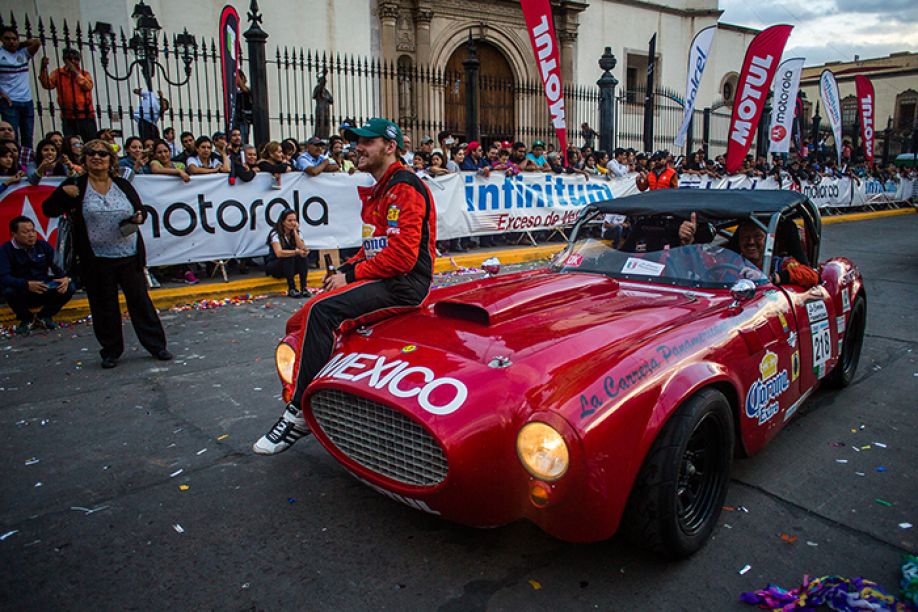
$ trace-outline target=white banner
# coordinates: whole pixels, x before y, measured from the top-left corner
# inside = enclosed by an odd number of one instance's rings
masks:
[[[824,70],[820,77],[820,96],[823,102],[825,112],[830,126],[833,132],[837,154],[839,168],[841,164],[842,138],[842,119],[838,86],[835,77],[831,70]]]
[[[686,91],[684,101],[684,117],[680,128],[674,141],[674,145],[680,147],[684,146],[686,134],[693,115],[694,106],[704,70],[706,65],[717,26],[713,25],[700,30],[693,39],[688,60]]]
[[[773,84],[774,93],[773,98],[773,107],[769,135],[769,153],[788,153],[792,134],[796,105],[796,101],[801,73],[804,63],[804,58],[794,58],[783,61],[778,67]]]
[[[299,173],[284,175],[281,190],[270,189],[271,177],[260,173],[252,182],[229,185],[225,175],[195,177],[187,184],[168,176],[136,176],[133,182],[149,214],[141,229],[147,249],[149,266],[265,255],[267,251],[266,239],[272,225],[285,208],[296,210],[301,233],[308,247],[316,249],[356,247],[360,244],[360,203],[356,187],[374,182],[368,174],[324,174],[313,178]],[[634,174],[610,181],[576,175],[524,173],[510,179],[497,172],[486,178],[473,173],[461,173],[427,180],[437,213],[438,240],[468,236],[550,229],[571,225],[585,205],[638,193]],[[717,179],[688,174],[680,178],[680,189],[801,189],[820,207],[840,208],[903,201],[915,197],[915,181],[887,182],[824,178],[820,183],[796,185],[789,177],[760,179],[738,175]],[[0,195],[0,223],[5,227],[12,218],[22,214],[34,221],[40,237],[54,243],[57,220],[44,217],[40,205],[61,179],[47,179],[37,186],[15,185]]]

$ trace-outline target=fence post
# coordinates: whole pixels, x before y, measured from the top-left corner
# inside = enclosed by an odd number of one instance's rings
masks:
[[[477,51],[470,29],[467,47],[468,57],[462,62],[465,72],[466,114],[466,124],[465,129],[467,142],[478,139],[479,135],[479,75],[480,61],[477,57]]]
[[[691,112],[690,119],[687,129],[684,151],[685,157],[688,159],[690,155],[694,153],[694,140],[693,136],[694,126],[694,108]]]
[[[768,93],[766,98],[762,114],[761,114],[757,131],[757,145],[756,150],[757,156],[767,156],[769,147],[770,139],[768,131],[770,126],[772,110],[772,94]]]
[[[648,63],[644,104],[643,141],[644,150],[651,153],[654,149],[654,101],[655,73],[656,63],[655,59],[656,33],[650,38],[648,58]]]
[[[882,163],[884,168],[888,165],[889,161],[889,157],[890,141],[892,130],[892,117],[889,115],[886,128],[884,132],[883,159]]]
[[[611,51],[611,47],[606,47],[598,62],[603,73],[597,83],[600,89],[599,112],[600,116],[599,131],[599,149],[611,153],[615,145],[615,110],[614,105],[615,91],[618,81],[610,72],[617,65],[617,60]]]
[[[249,79],[252,97],[254,143],[259,149],[270,140],[269,114],[267,84],[266,55],[265,51],[268,35],[260,26],[263,17],[259,12],[257,0],[251,0],[248,16],[251,25],[243,34],[247,42],[249,59]]]
[[[703,136],[702,134],[703,141],[702,145],[705,153],[705,159],[709,159],[710,127],[711,129],[711,114],[712,110],[710,107],[706,107],[703,111]]]

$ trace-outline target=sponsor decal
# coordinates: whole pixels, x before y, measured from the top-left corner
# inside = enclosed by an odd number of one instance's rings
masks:
[[[793,331],[788,334],[787,343],[791,348],[795,348],[797,344],[797,340],[798,336],[796,331]]]
[[[784,332],[787,333],[789,330],[789,326],[785,316],[784,313],[779,311],[778,314],[778,318]]]
[[[827,69],[822,72],[820,76],[820,95],[827,121],[832,130],[834,136],[834,140],[837,144],[842,142],[842,117],[839,92],[837,82],[833,72]],[[840,166],[842,162],[841,156],[843,147],[836,146],[837,154],[837,162]]]
[[[394,203],[389,206],[387,213],[387,223],[389,227],[397,227],[400,214],[400,208]]]
[[[643,359],[631,370],[617,377],[613,375],[607,375],[603,382],[603,390],[607,399],[615,399],[622,393],[637,386],[642,381],[650,376],[660,368],[662,364],[654,358],[649,360]],[[589,416],[602,406],[604,400],[595,394],[589,398],[585,395],[580,395],[581,419]]]
[[[745,410],[747,417],[756,419],[758,424],[762,425],[772,418],[780,409],[779,398],[790,386],[787,370],[777,370],[778,358],[776,354],[767,350],[759,365],[760,377],[750,387],[746,395]]]
[[[843,288],[841,293],[842,305],[842,309],[843,313],[849,312],[851,307],[850,300],[850,288],[848,287]]]
[[[860,116],[861,132],[865,157],[868,162],[872,162],[874,157],[874,89],[870,79],[862,75],[855,76],[856,95],[858,99]]]
[[[770,138],[769,153],[787,153],[789,149],[792,131],[801,71],[804,63],[804,58],[794,58],[783,61],[779,66],[775,76],[774,85],[773,106],[769,132]]]
[[[840,337],[843,335],[846,328],[846,319],[844,315],[836,317],[837,331]]]
[[[403,353],[409,353],[413,352],[417,350],[417,346],[412,344],[409,345],[407,345],[401,349],[402,354]]]
[[[582,265],[583,259],[583,255],[578,253],[577,254],[573,254],[569,256],[566,260],[564,265],[568,267],[578,267]]]
[[[467,386],[462,382],[452,377],[437,377],[431,369],[423,366],[412,366],[409,362],[397,359],[391,361],[385,357],[366,353],[337,353],[317,375],[317,379],[327,378],[339,380],[345,380],[355,383],[361,382],[372,389],[385,390],[394,397],[401,399],[414,399],[421,408],[432,414],[440,416],[450,414],[461,408],[468,396]]]
[[[800,363],[799,352],[795,350],[792,354],[792,375],[791,382],[795,382],[799,376],[800,367]]]
[[[622,269],[622,273],[643,275],[650,276],[660,276],[665,268],[665,265],[633,257],[629,257],[626,261]]]
[[[820,301],[809,301],[805,303],[805,305],[807,311],[808,319],[811,323],[823,320],[828,318],[827,310],[824,302]]]

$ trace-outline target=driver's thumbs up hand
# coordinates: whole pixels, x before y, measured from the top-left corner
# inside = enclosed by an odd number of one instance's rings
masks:
[[[697,224],[697,217],[695,212],[692,212],[690,216],[690,221],[685,221],[681,223],[678,232],[679,238],[682,245],[687,245],[693,242]]]

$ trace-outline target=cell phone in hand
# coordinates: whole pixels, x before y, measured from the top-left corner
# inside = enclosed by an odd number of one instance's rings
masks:
[[[56,290],[60,288],[61,284],[57,281],[49,281],[45,283],[45,284],[48,290]]]

